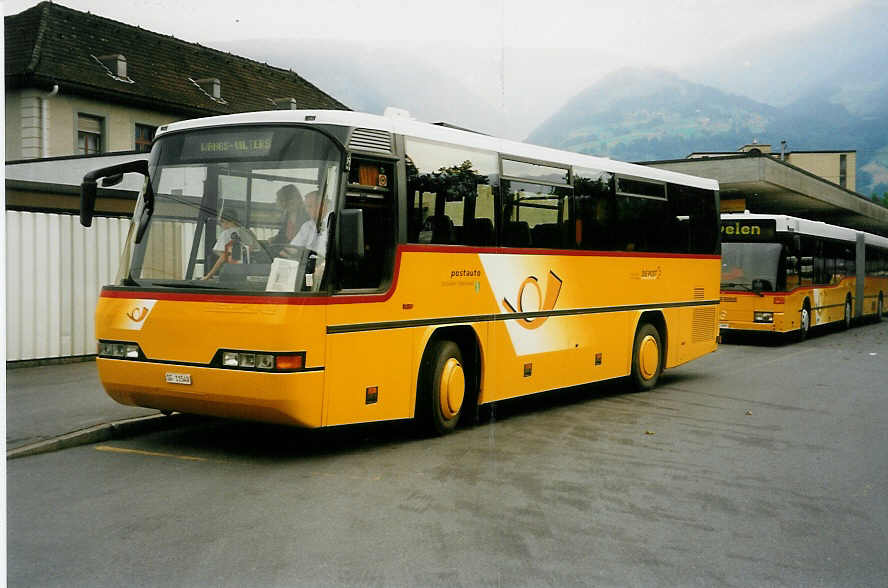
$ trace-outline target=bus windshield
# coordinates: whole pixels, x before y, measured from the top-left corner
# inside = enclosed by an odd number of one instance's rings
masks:
[[[146,287],[181,287],[284,292],[315,291],[320,287],[328,246],[327,236],[338,191],[342,151],[329,137],[314,129],[281,126],[236,126],[173,134],[159,138],[152,149],[149,168],[150,182],[136,206],[131,259],[128,281]]]
[[[722,272],[721,276],[722,288],[727,290],[774,291],[778,284],[778,271],[783,244],[777,243],[744,243],[722,242]]]

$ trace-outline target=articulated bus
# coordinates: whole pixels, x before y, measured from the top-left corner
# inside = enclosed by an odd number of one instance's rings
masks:
[[[884,301],[888,291],[888,238],[815,221],[781,215],[734,213],[721,215],[722,260],[720,326],[722,333],[753,331],[773,333],[793,333],[802,341],[811,327],[832,323],[848,328],[854,319],[866,316],[881,320],[885,309]]]
[[[433,434],[449,433],[462,417],[474,418],[480,406],[504,399],[608,379],[626,378],[641,390],[654,387],[662,371],[715,350],[718,334],[719,210],[717,182],[671,172],[514,142],[439,124],[422,123],[405,116],[380,116],[344,111],[268,111],[182,121],[159,128],[148,160],[96,170],[83,177],[81,223],[91,223],[97,184],[110,185],[131,171],[145,175],[116,284],[103,287],[97,309],[98,369],[105,390],[117,402],[159,409],[316,427],[413,418]]]

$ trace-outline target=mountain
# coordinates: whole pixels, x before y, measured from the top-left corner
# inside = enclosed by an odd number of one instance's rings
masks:
[[[691,82],[661,70],[626,68],[609,74],[578,94],[530,134],[528,142],[623,160],[638,161],[682,158],[695,151],[733,151],[754,139],[775,145],[786,139],[790,150],[857,149],[857,191],[866,194],[888,190],[888,117],[876,115],[874,107],[865,114],[853,114],[847,107],[813,91],[782,107],[776,107],[705,85]],[[870,99],[888,103],[888,93]]]
[[[779,110],[741,96],[727,94],[714,88],[685,81],[674,74],[662,70],[627,68],[609,74],[571,99],[556,113],[529,135],[528,142],[569,150],[629,160],[644,160],[682,157],[693,151],[720,149],[724,145],[738,146],[763,133],[779,117]]]
[[[888,53],[888,38],[883,31],[888,18],[888,4],[883,1],[864,0],[816,25],[738,46],[710,52],[696,63],[679,72],[684,78],[751,97],[769,104],[783,107],[813,98],[844,106],[851,114],[863,117],[888,115],[888,101],[882,100],[888,91],[888,70],[885,66]]]

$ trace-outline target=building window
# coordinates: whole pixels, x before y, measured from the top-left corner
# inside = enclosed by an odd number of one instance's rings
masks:
[[[847,183],[847,154],[839,154],[839,163],[840,167],[839,174],[839,185],[842,187],[846,187]]]
[[[102,152],[103,118],[79,114],[78,117],[77,135],[78,139],[78,154],[85,155],[96,154]]]
[[[154,137],[157,127],[148,125],[136,124],[135,127],[135,150],[138,152],[149,152],[151,147],[151,143]]]

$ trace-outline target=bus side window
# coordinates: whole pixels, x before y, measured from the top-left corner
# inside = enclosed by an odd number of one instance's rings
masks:
[[[817,242],[813,237],[805,236],[801,236],[800,241],[799,280],[799,285],[803,287],[808,287],[813,285],[815,281],[815,254]]]
[[[396,238],[395,227],[394,168],[391,162],[370,160],[355,158],[352,163],[346,195],[346,208],[361,209],[363,214],[365,251],[363,259],[342,268],[339,279],[342,288],[380,288],[392,274],[394,246]]]
[[[799,286],[799,278],[798,257],[792,254],[792,253],[788,247],[784,246],[783,252],[784,256],[785,274],[785,287],[788,291]]]
[[[574,202],[575,238],[577,247],[586,250],[609,250],[613,248],[615,205],[613,194],[613,178],[612,174],[597,170],[574,168]]]
[[[497,157],[495,153],[418,139],[405,137],[407,183],[408,224],[407,237],[412,244],[494,246],[496,242],[496,227],[494,218],[497,171]]]

